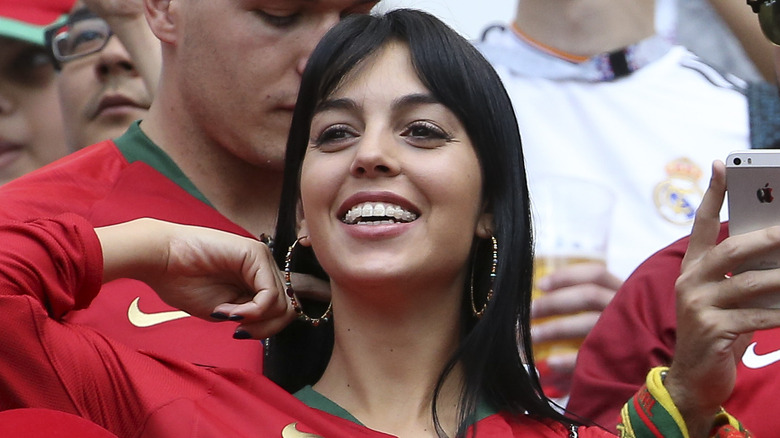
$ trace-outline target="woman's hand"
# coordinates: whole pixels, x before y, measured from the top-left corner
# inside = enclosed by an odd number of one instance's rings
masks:
[[[133,278],[149,284],[166,303],[201,318],[213,320],[228,319],[242,323],[239,328],[257,339],[271,336],[286,326],[296,316],[284,291],[283,277],[274,262],[269,247],[256,240],[213,229],[175,224],[152,219],[140,219],[130,222],[96,229],[104,254],[104,281],[120,278]]]
[[[780,246],[780,226],[741,235],[733,236],[716,245],[720,224],[719,214],[725,195],[725,167],[720,161],[713,164],[713,173],[708,190],[697,212],[689,244],[676,285],[677,293],[677,340],[673,362],[664,384],[685,420],[692,437],[705,437],[709,432],[714,416],[733,391],[736,380],[737,362],[743,353],[751,332],[780,326],[780,309],[741,308],[741,304],[758,295],[780,290],[780,270],[748,271],[729,278],[728,274],[743,262],[763,252]]]

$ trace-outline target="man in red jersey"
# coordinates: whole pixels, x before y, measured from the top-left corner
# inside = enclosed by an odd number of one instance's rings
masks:
[[[226,0],[169,2],[160,0],[145,0],[144,7],[151,30],[161,42],[162,66],[157,93],[146,117],[119,138],[90,146],[0,189],[0,218],[26,220],[72,212],[87,218],[95,227],[143,217],[150,217],[215,228],[255,238],[273,231],[277,210],[283,164],[283,152],[302,71],[311,50],[325,32],[347,14],[369,12],[377,0],[260,0],[249,3]],[[236,333],[233,324],[214,325],[166,306],[149,287],[139,281],[119,280],[106,285],[89,309],[68,311],[67,320],[87,325],[132,347],[209,366],[222,365],[260,372],[263,352],[262,344],[256,341],[240,342],[230,337],[245,338],[258,334],[251,325]]]
[[[678,341],[678,321],[689,321],[695,316],[706,316],[714,328],[719,322],[716,318],[735,304],[737,294],[749,286],[744,276],[723,277],[735,266],[728,257],[747,257],[748,245],[745,236],[734,236],[722,245],[713,246],[712,253],[698,268],[702,277],[709,271],[724,270],[701,287],[705,298],[713,300],[720,296],[733,299],[715,303],[705,301],[691,305],[683,293],[688,291],[688,278],[680,277],[683,261],[691,241],[688,236],[657,252],[636,269],[606,309],[580,351],[574,377],[569,409],[573,413],[593,419],[604,426],[613,427],[623,402],[645,382],[645,375],[650,368],[670,364],[674,359]],[[755,331],[752,336],[740,340],[748,347],[736,357],[736,380],[733,392],[723,406],[757,436],[776,436],[780,421],[773,413],[774,400],[780,391],[780,381],[777,374],[780,363],[780,329]],[[780,43],[780,8],[774,2],[748,1],[760,15],[765,36],[775,44]],[[767,271],[752,279],[752,288],[758,293],[769,283],[765,277],[774,271]],[[718,244],[728,238],[728,230],[724,222],[715,240]],[[780,48],[775,47],[775,64],[780,66]],[[700,313],[690,312],[694,306],[709,306]],[[758,236],[761,241],[771,242],[771,233]],[[731,319],[737,321],[745,317],[735,312]],[[731,254],[724,254],[729,246],[733,249]],[[704,335],[698,342],[707,343]]]

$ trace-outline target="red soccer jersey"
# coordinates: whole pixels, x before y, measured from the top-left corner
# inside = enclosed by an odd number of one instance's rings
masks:
[[[76,215],[66,214],[54,220],[38,220],[26,223],[0,222],[0,233],[7,245],[0,248],[0,307],[3,311],[4,328],[0,336],[0,408],[30,405],[78,414],[122,437],[176,438],[217,437],[352,437],[385,438],[389,435],[369,429],[356,423],[308,406],[258,373],[233,368],[205,367],[136,350],[103,335],[88,327],[61,320],[75,307],[87,307],[100,290],[102,259],[100,244],[90,224]],[[529,417],[492,414],[476,423],[479,437],[569,437],[569,430],[561,424]],[[579,437],[594,438],[611,436],[603,429],[583,427],[578,430]]]
[[[75,213],[85,218],[95,227],[109,225],[143,217],[151,217],[184,224],[204,226],[251,237],[251,234],[216,211],[169,157],[146,137],[136,123],[121,137],[114,141],[105,141],[77,152],[5,185],[0,188],[0,219],[27,220],[42,217],[53,217],[66,212]],[[232,336],[236,325],[232,323],[215,324],[189,316],[163,303],[152,289],[142,282],[123,279],[106,284],[89,309],[69,312],[64,319],[92,327],[102,334],[136,348],[199,364],[237,367],[261,373],[263,350],[260,341],[234,340]]]
[[[602,425],[615,431],[620,409],[628,397],[633,395],[645,381],[648,370],[656,366],[668,366],[672,360],[676,339],[675,282],[680,272],[680,266],[688,244],[688,239],[684,238],[654,254],[631,275],[606,309],[580,349],[568,409],[576,414],[591,418]],[[780,392],[780,328],[755,333],[752,341],[756,345],[748,349],[738,366],[736,387],[723,407],[757,437],[773,437],[780,427],[780,417],[774,414],[774,399]],[[728,234],[727,225],[723,223],[718,241],[725,239]]]

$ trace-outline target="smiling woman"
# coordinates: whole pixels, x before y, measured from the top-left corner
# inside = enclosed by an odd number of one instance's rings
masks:
[[[120,435],[159,437],[267,436],[410,437],[606,437],[609,432],[566,418],[542,395],[530,350],[529,323],[532,260],[530,214],[521,143],[510,100],[492,68],[467,41],[432,16],[418,11],[398,10],[385,15],[345,18],[316,47],[304,73],[287,149],[283,201],[280,209],[274,254],[259,241],[216,230],[145,219],[95,229],[74,214],[24,223],[0,223],[0,231],[11,243],[0,250],[0,304],[8,323],[0,336],[0,409],[29,404],[79,413]],[[282,329],[297,314],[299,320],[268,341],[266,377],[237,368],[196,365],[161,354],[135,350],[62,318],[70,310],[88,306],[99,290],[99,282],[129,277],[148,283],[166,303],[203,319],[239,321],[234,338],[264,338]],[[646,426],[667,436],[685,436],[685,422],[672,420],[649,425],[649,419],[680,419],[661,382],[639,394],[631,412],[647,407],[653,413],[625,417],[627,437]],[[330,280],[331,302],[317,307],[301,301],[295,291],[302,277],[292,277],[292,269]],[[35,374],[35,385],[19,374]]]
[[[298,239],[312,248],[316,259],[306,260],[307,251],[297,249],[293,255],[301,270],[307,265],[321,266],[331,279],[333,324],[310,329],[294,326],[271,340],[266,372],[288,390],[302,392],[304,400],[320,396],[341,407],[366,426],[404,436],[464,433],[477,420],[497,421],[491,412],[533,413],[560,421],[559,425],[574,424],[553,410],[541,395],[536,377],[525,372],[531,353],[517,354],[516,321],[528,321],[531,251],[529,214],[520,138],[509,100],[494,72],[470,44],[429,15],[400,10],[382,17],[357,17],[338,27],[321,42],[307,66],[288,144],[286,176],[276,244],[288,245]],[[471,312],[471,298],[482,305],[493,295],[481,321]],[[492,261],[492,236],[498,243],[498,260]],[[520,324],[521,337],[528,336],[528,326]],[[399,413],[396,419],[387,418],[387,411]],[[385,212],[377,223],[376,207]],[[321,346],[333,344],[332,355]],[[402,220],[394,220],[400,207]],[[393,380],[386,379],[391,367]]]

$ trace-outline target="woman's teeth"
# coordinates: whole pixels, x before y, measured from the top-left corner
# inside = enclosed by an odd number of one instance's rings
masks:
[[[416,214],[404,209],[398,205],[382,203],[370,203],[368,202],[359,204],[351,208],[346,214],[342,221],[347,224],[369,224],[374,225],[391,224],[399,222],[403,223],[413,221],[417,218]]]

